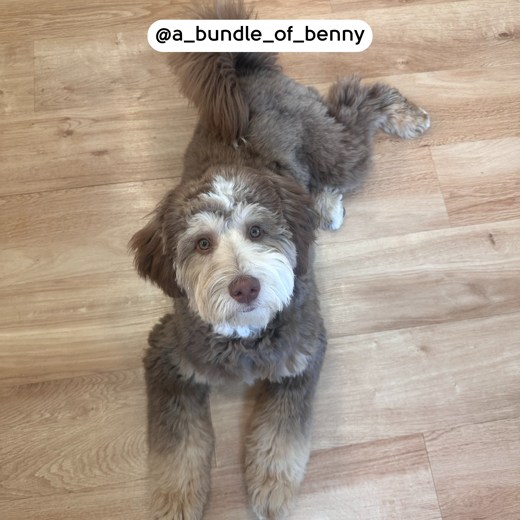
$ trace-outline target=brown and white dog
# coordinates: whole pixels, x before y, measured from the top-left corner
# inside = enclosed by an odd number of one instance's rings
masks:
[[[407,138],[422,134],[429,126],[428,115],[386,84],[362,85],[356,76],[336,81],[326,98],[282,74],[273,53],[188,53],[174,55],[172,62],[184,92],[199,109],[200,119],[185,155],[185,165],[180,185],[166,195],[149,223],[130,240],[138,272],[174,299],[174,313],[165,316],[151,332],[145,362],[148,397],[148,437],[153,519],[192,520],[200,519],[210,486],[210,467],[215,444],[209,408],[209,387],[239,381],[262,380],[246,443],[246,483],[253,509],[260,519],[281,519],[285,516],[303,478],[310,450],[312,402],[327,343],[312,268],[315,229],[338,229],[344,218],[342,195],[362,181],[371,163],[373,135],[378,129]],[[217,3],[199,8],[198,17],[208,19],[248,19],[252,14],[239,2]]]

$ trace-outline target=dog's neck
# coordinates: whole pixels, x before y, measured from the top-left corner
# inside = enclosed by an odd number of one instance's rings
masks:
[[[245,338],[252,339],[260,337],[266,328],[249,326],[237,327],[233,327],[225,323],[212,326],[214,332],[221,335],[232,338]]]

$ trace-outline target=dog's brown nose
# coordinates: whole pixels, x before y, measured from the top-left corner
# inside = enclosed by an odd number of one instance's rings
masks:
[[[260,291],[260,285],[259,280],[253,277],[246,276],[240,277],[231,283],[228,288],[230,296],[240,303],[249,304],[257,298]]]

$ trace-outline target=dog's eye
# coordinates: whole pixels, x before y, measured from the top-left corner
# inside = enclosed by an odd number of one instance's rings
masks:
[[[262,231],[260,227],[256,226],[252,226],[249,231],[249,236],[253,239],[257,239],[261,237],[263,232]]]
[[[197,244],[197,249],[202,252],[205,252],[209,250],[211,246],[211,242],[207,239],[205,238],[203,238],[199,240]]]

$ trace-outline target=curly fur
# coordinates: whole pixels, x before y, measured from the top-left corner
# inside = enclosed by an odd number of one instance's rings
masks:
[[[173,56],[172,63],[184,93],[199,108],[200,120],[186,152],[181,184],[164,196],[148,224],[130,240],[138,273],[157,285],[176,302],[174,313],[166,315],[150,334],[145,363],[148,398],[149,457],[153,519],[169,520],[200,520],[210,484],[210,468],[214,442],[207,395],[211,386],[262,379],[262,388],[254,410],[247,439],[246,484],[253,508],[260,518],[277,520],[285,517],[302,480],[309,454],[313,398],[327,343],[313,272],[313,244],[317,227],[336,230],[343,221],[342,195],[361,182],[370,168],[374,132],[381,130],[407,138],[423,133],[430,123],[426,113],[406,100],[397,90],[383,84],[364,85],[356,75],[337,80],[325,97],[283,75],[272,53],[191,53]],[[196,11],[199,18],[248,19],[253,15],[240,1],[199,6]],[[239,280],[257,280],[255,294],[246,303],[230,291]]]

